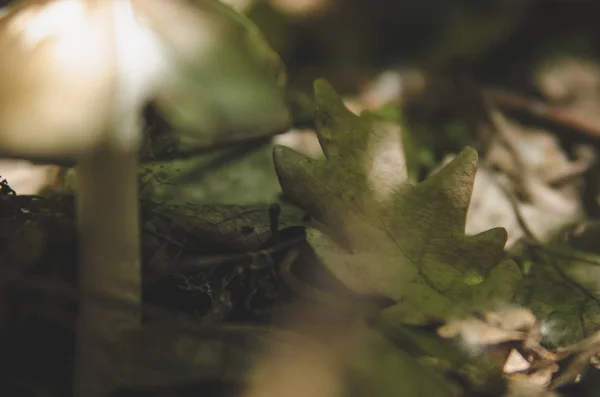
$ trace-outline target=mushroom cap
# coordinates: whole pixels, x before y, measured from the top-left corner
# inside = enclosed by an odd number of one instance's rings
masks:
[[[281,88],[286,78],[279,58],[270,49],[254,25],[227,7],[212,0],[23,0],[0,13],[0,153],[33,158],[76,158],[101,145],[116,145],[129,150],[136,150],[141,139],[137,122],[145,105],[154,101],[160,114],[178,129],[188,131],[211,142],[229,134],[247,133],[253,129],[262,135],[266,130],[283,129],[290,121]]]
[[[114,47],[111,31],[111,14],[106,2],[98,1],[59,0],[54,2],[25,1],[9,7],[0,20],[0,152],[28,156],[69,156],[88,150],[102,140],[113,112],[112,103],[115,88]]]
[[[133,0],[134,7],[140,17],[157,35],[168,60],[170,74],[162,82],[154,99],[158,112],[178,130],[206,144],[238,135],[250,136],[285,130],[290,122],[288,110],[283,99],[283,90],[286,80],[285,69],[278,55],[273,51],[256,26],[248,19],[221,2],[212,0],[184,0],[176,4],[169,0]],[[174,21],[178,21],[181,29],[173,28]]]

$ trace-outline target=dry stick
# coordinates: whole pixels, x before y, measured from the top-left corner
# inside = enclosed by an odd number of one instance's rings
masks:
[[[516,110],[521,110],[550,121],[571,128],[575,131],[585,136],[596,140],[600,140],[600,125],[589,121],[566,110],[561,108],[549,105],[543,102],[525,97],[505,89],[488,88],[484,90],[487,96],[496,104],[500,107]]]
[[[542,246],[538,239],[528,225],[526,220],[525,220],[519,207],[517,200],[513,195],[508,189],[508,188],[500,184],[499,185],[500,189],[501,189],[507,198],[515,214],[517,222],[524,233],[528,245],[533,245]]]

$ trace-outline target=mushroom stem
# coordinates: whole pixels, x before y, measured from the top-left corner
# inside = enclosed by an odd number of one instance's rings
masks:
[[[140,235],[138,188],[138,151],[104,147],[100,150],[87,154],[80,160],[76,169],[77,181],[77,211],[79,231],[79,286],[82,298],[80,304],[75,363],[74,396],[94,397],[104,395],[112,389],[111,354],[123,333],[140,325],[142,299],[141,282]]]

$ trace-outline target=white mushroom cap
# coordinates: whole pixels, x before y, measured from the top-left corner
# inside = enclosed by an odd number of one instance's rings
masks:
[[[77,157],[100,145],[137,148],[140,138],[137,134],[122,135],[123,128],[113,128],[120,119],[141,112],[142,107],[154,100],[160,113],[177,128],[201,135],[210,141],[218,139],[218,134],[245,132],[255,127],[260,134],[266,129],[285,128],[289,116],[280,91],[268,66],[262,44],[253,46],[247,39],[256,32],[248,32],[248,26],[223,12],[224,6],[212,1],[160,0],[26,0],[8,8],[0,20],[0,152],[25,157]]]
[[[27,1],[9,8],[7,13],[0,19],[0,151],[27,156],[71,156],[98,144],[111,123],[112,103],[115,88],[114,45],[111,29],[107,29],[112,22],[108,2],[97,1],[85,2],[77,0],[60,0],[52,2]]]

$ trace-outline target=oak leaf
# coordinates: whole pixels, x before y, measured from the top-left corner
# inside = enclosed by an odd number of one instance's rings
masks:
[[[391,298],[397,303],[385,311],[389,317],[406,324],[421,324],[434,320],[443,320],[471,309],[481,309],[511,301],[522,275],[513,261],[502,261],[503,249],[507,236],[504,228],[497,228],[472,236],[464,235],[466,216],[478,163],[477,152],[467,147],[447,165],[423,182],[413,185],[408,182],[400,130],[367,114],[357,116],[347,109],[339,96],[326,80],[317,80],[314,85],[316,104],[316,123],[318,138],[326,157],[325,161],[308,158],[286,147],[275,147],[274,159],[279,180],[285,194],[309,212],[317,222],[316,228],[308,228],[307,238],[324,265],[348,287],[359,293],[381,295]]]

